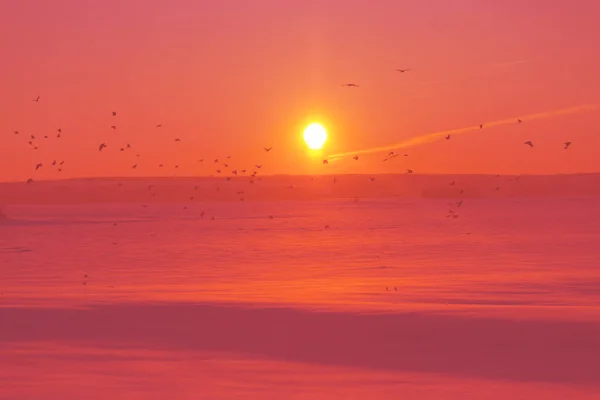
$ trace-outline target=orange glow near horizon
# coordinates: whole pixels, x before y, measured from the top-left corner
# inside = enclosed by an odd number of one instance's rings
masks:
[[[512,0],[504,2],[384,2],[374,9],[369,2],[300,2],[293,6],[284,2],[203,2],[176,0],[176,4],[149,1],[141,10],[134,1],[101,3],[64,0],[61,7],[35,0],[0,5],[0,36],[16,38],[4,44],[3,55],[12,62],[1,65],[0,102],[0,181],[14,181],[113,176],[208,176],[218,174],[210,161],[231,156],[228,163],[232,169],[250,170],[254,164],[263,165],[260,174],[401,173],[410,167],[416,173],[497,174],[540,174],[600,172],[600,160],[595,153],[600,144],[596,129],[600,124],[600,112],[584,112],[496,126],[485,135],[455,135],[450,141],[422,139],[423,133],[444,131],[578,105],[600,103],[600,55],[593,35],[600,12],[597,1],[583,0],[576,7],[560,3],[544,9]],[[316,120],[328,129],[325,156],[360,151],[360,157],[324,165],[314,156],[306,157],[303,129]],[[424,144],[410,147],[409,159],[383,163],[374,149],[415,142]],[[232,14],[232,4],[238,4],[246,11]],[[573,143],[567,152],[561,148],[566,140]],[[524,141],[535,142],[535,149],[523,145]],[[108,145],[102,152],[97,151],[101,142]],[[55,161],[65,163],[59,168],[51,165]]]

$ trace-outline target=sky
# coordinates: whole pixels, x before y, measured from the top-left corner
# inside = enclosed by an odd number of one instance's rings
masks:
[[[400,173],[411,167],[416,173],[463,173],[544,174],[600,171],[599,108],[554,117],[552,111],[600,103],[600,38],[595,27],[600,16],[600,3],[594,0],[575,0],[571,2],[470,0],[342,0],[230,0],[208,1],[182,0],[67,0],[45,1],[24,0],[0,3],[0,47],[2,54],[0,89],[0,181],[107,176],[215,175],[214,159],[227,160],[230,169],[250,169],[261,163],[263,174]],[[387,151],[362,152],[358,161],[346,156],[325,166],[321,160],[335,154],[381,148],[432,133],[474,126],[548,111],[548,117],[454,134],[451,139],[411,145],[399,151],[410,155],[382,163]],[[323,151],[309,152],[302,138],[303,127],[315,120],[323,124],[330,135]],[[59,173],[52,160],[65,161]],[[27,143],[32,133],[37,151]],[[344,83],[357,83],[357,88],[341,87]],[[565,140],[573,143],[567,151],[562,148]],[[522,144],[529,139],[536,145],[532,148]],[[109,146],[99,153],[100,142]],[[118,151],[129,142],[131,149]],[[403,74],[396,68],[411,68]]]

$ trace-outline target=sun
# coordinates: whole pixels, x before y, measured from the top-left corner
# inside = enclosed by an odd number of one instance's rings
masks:
[[[327,139],[327,133],[325,128],[319,123],[310,123],[305,129],[303,135],[305,141],[308,147],[313,150],[318,150],[322,148],[325,143]]]

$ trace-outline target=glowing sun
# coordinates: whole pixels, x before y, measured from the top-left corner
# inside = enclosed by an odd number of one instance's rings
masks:
[[[305,129],[303,135],[305,141],[308,147],[313,150],[318,150],[322,148],[325,143],[327,139],[327,133],[325,129],[321,124],[317,123],[310,123]]]

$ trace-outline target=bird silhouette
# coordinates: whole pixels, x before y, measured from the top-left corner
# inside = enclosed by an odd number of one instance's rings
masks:
[[[411,70],[411,68],[406,68],[408,69],[396,69],[396,71],[403,73]]]
[[[38,163],[35,168],[36,171],[44,165],[42,163]]]
[[[99,146],[99,150],[100,152],[105,148],[108,146],[104,143],[101,143]]]
[[[40,98],[39,94],[35,99],[32,100],[35,102],[39,102]]]
[[[445,139],[448,140],[451,138],[451,135],[449,134],[445,136]]]
[[[117,114],[114,110],[112,113],[112,116],[116,116]]]
[[[524,142],[524,144],[529,146],[530,147],[534,147],[534,145],[531,141],[528,141]]]
[[[407,169],[406,172],[410,174],[414,173],[413,172],[413,170],[411,169]]]
[[[572,142],[568,141],[564,143],[564,148],[565,150],[568,149],[571,144],[571,143]]]
[[[352,83],[348,83],[346,84],[342,84],[341,86],[350,88],[355,87],[359,87],[359,85]]]
[[[266,147],[264,148],[265,152],[268,152],[272,150],[272,147]]]
[[[328,160],[326,159],[325,159],[321,162],[324,164],[328,164]]]
[[[356,154],[353,158],[354,160],[358,160],[359,158],[358,154],[357,156]]]

